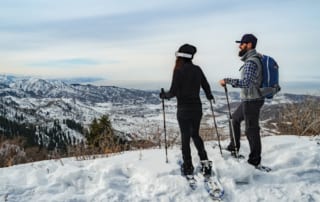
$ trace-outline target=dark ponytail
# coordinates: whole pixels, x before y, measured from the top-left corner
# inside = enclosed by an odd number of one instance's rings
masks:
[[[185,63],[190,62],[191,62],[191,59],[187,58],[179,57],[177,57],[175,63],[174,70],[176,70],[182,67]]]

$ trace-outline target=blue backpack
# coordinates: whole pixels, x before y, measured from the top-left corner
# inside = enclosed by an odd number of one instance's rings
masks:
[[[262,65],[262,78],[263,76],[262,82],[260,88],[260,95],[268,99],[272,99],[274,95],[280,91],[281,89],[279,83],[279,67],[277,63],[272,57],[265,55],[260,55],[263,57],[259,57],[259,59]]]

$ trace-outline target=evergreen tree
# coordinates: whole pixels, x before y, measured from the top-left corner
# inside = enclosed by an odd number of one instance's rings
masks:
[[[112,150],[112,148],[116,146],[117,141],[117,137],[114,134],[114,133],[111,122],[108,116],[107,115],[103,115],[98,121],[95,119],[93,120],[91,125],[90,126],[90,130],[87,136],[87,140],[89,145],[99,149],[101,151],[99,152],[104,152],[108,150]]]

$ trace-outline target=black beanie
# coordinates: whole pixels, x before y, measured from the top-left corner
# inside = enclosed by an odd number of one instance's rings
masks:
[[[179,57],[189,58],[192,59],[197,50],[195,46],[189,44],[185,44],[181,46],[176,53],[176,56]]]

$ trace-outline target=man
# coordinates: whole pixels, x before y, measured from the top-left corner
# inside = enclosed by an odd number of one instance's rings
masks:
[[[194,168],[192,162],[190,146],[190,139],[192,138],[198,152],[202,167],[201,169],[204,176],[211,175],[211,166],[212,162],[208,160],[207,154],[204,145],[203,141],[199,134],[200,123],[202,116],[202,106],[199,94],[202,86],[208,100],[214,99],[213,98],[209,84],[204,74],[199,66],[193,64],[192,60],[197,48],[189,44],[185,44],[180,47],[176,53],[176,59],[171,86],[169,91],[167,92],[160,93],[160,99],[168,99],[176,96],[177,100],[177,118],[181,133],[182,150],[183,164],[181,168],[182,174],[187,175],[193,175]]]
[[[241,75],[240,79],[225,78],[219,81],[220,85],[223,86],[229,84],[236,88],[241,88],[240,99],[241,97],[241,103],[232,115],[232,126],[234,130],[235,142],[231,137],[231,141],[227,148],[234,156],[239,151],[240,145],[241,123],[244,119],[245,123],[245,131],[250,147],[250,151],[248,163],[258,168],[261,167],[261,145],[259,121],[260,110],[264,103],[264,98],[260,94],[259,90],[262,80],[262,65],[259,58],[261,55],[256,52],[257,38],[252,34],[245,34],[240,41],[235,42],[240,44],[239,46],[240,50],[239,55],[244,64],[240,69]]]

